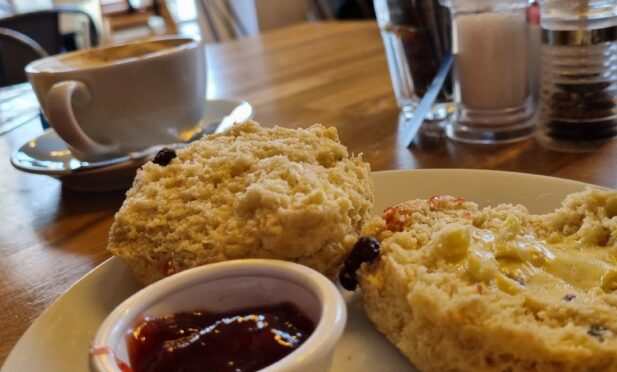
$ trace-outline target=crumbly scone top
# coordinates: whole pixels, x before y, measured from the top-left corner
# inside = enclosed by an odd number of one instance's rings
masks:
[[[130,264],[142,282],[151,282],[165,275],[198,265],[230,259],[252,257],[287,259],[306,264],[332,277],[348,249],[340,242],[353,238],[370,215],[373,189],[369,166],[359,156],[349,155],[347,149],[339,142],[336,129],[317,124],[305,129],[263,128],[253,121],[233,126],[230,131],[205,138],[177,152],[177,157],[164,166],[148,162],[139,172],[123,206],[116,215],[110,234],[109,249]]]

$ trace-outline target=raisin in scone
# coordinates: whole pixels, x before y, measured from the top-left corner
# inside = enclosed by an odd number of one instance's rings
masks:
[[[350,155],[345,146],[340,143],[336,130],[317,124],[305,129],[263,128],[253,121],[235,126],[227,132],[206,137],[177,152],[177,156],[161,156],[162,161],[148,163],[139,171],[122,207],[116,215],[109,237],[108,249],[128,264],[140,282],[147,284],[179,271],[197,266],[231,259],[252,258],[271,258],[287,260],[307,265],[330,277],[334,277],[352,242],[372,212],[373,188],[369,165],[359,156]]]
[[[383,249],[378,260],[363,265],[357,273],[366,312],[376,327],[422,371],[617,371],[617,191],[588,190],[568,196],[555,212],[544,215],[532,215],[521,205],[502,205],[481,209],[474,203],[448,196],[435,197],[428,200],[412,200],[387,209],[382,216],[372,219],[363,229],[363,234],[377,237]]]

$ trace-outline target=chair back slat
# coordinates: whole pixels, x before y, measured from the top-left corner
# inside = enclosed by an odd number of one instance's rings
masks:
[[[72,16],[85,17],[88,22],[88,28],[89,46],[97,46],[99,38],[96,27],[92,19],[87,13],[72,7],[58,7],[53,9],[21,13],[0,19],[0,28],[11,30],[20,34],[33,41],[49,55],[59,54],[68,51],[65,37],[60,31],[60,14],[67,14]],[[28,80],[24,71],[24,67],[33,60],[41,57],[40,53],[34,52],[32,48],[29,49],[7,36],[0,39],[0,69],[1,77],[0,86],[10,85]]]

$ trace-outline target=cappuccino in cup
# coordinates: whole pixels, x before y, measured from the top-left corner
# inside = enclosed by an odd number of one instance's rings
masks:
[[[69,145],[75,156],[85,160],[97,160],[144,149],[154,145],[178,142],[188,139],[198,128],[202,119],[206,88],[206,64],[203,44],[191,38],[173,38],[158,39],[82,51],[49,57],[33,62],[25,68],[44,113],[60,137]]]

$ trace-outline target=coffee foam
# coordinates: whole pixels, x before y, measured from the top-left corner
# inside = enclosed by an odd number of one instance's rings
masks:
[[[150,41],[139,43],[134,43],[123,45],[77,52],[53,57],[49,57],[35,64],[34,69],[39,71],[52,72],[57,72],[68,71],[91,68],[122,63],[165,52],[183,44],[191,42],[191,39],[172,39],[170,40],[162,40]]]

